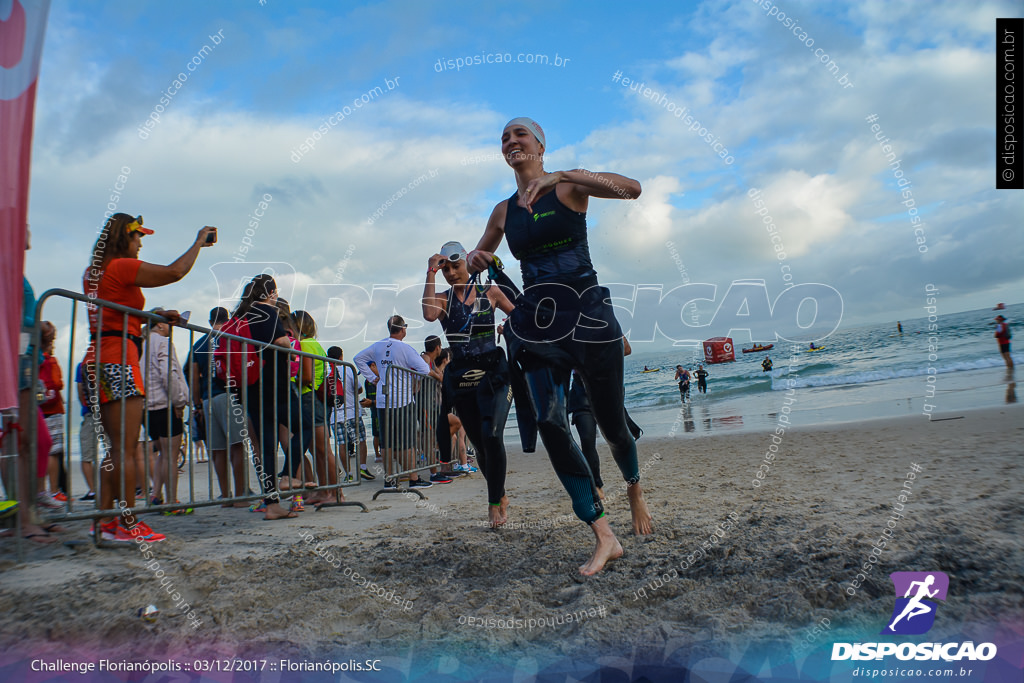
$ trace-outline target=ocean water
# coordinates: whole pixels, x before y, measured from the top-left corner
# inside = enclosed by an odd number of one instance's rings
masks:
[[[996,406],[1016,399],[1016,385],[1007,374],[993,334],[995,312],[989,308],[937,316],[935,332],[929,332],[927,317],[902,321],[903,335],[897,334],[896,323],[841,328],[817,344],[826,348],[809,354],[806,346],[777,341],[771,351],[743,354],[738,349],[752,347],[753,341],[736,336],[737,360],[729,363],[705,365],[708,375],[708,394],[699,394],[693,378],[689,402],[683,406],[674,377],[676,363],[692,371],[704,360],[701,349],[684,347],[667,352],[636,353],[626,358],[624,380],[626,408],[649,436],[698,436],[702,434],[774,429],[784,406],[791,425],[798,426],[862,421],[871,418],[918,414],[923,419],[949,417],[967,408]],[[505,429],[505,441],[511,448],[519,444],[514,407]],[[78,460],[78,405],[75,401],[71,432],[72,455]],[[1001,312],[1011,323],[1024,319],[1024,304],[1013,304]],[[766,354],[775,362],[772,372],[762,372],[761,363]],[[1014,351],[1015,365],[1024,362],[1024,354]],[[1024,339],[1024,325],[1015,331]],[[930,357],[929,341],[937,346]],[[643,373],[644,366],[661,370]],[[795,393],[786,395],[791,386]]]
[[[745,354],[738,351],[764,341],[734,337],[737,361],[704,366],[708,373],[708,394],[698,394],[696,380],[691,380],[690,400],[685,406],[681,403],[677,384],[673,379],[677,363],[692,371],[704,360],[701,349],[686,347],[667,352],[635,354],[626,359],[624,381],[627,410],[648,434],[668,436],[773,428],[784,404],[793,425],[825,424],[918,413],[926,420],[972,407],[990,407],[1015,399],[1015,384],[1008,377],[994,337],[994,311],[989,308],[936,316],[936,331],[928,331],[928,317],[902,321],[903,333],[897,334],[897,322],[857,327],[843,327],[817,344],[825,349],[807,353],[807,345],[777,342],[771,351]],[[1024,318],[1024,304],[1014,304],[999,312],[1012,324]],[[511,444],[518,442],[512,417],[505,435]],[[766,355],[773,359],[774,369],[766,374],[760,364]],[[1024,355],[1014,351],[1015,364],[1024,361]],[[644,366],[662,370],[643,373]],[[785,392],[795,389],[788,402]]]

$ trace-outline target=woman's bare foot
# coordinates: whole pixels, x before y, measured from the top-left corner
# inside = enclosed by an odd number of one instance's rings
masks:
[[[579,568],[580,574],[588,576],[596,574],[604,568],[607,562],[614,560],[622,556],[623,549],[611,530],[607,517],[602,517],[590,525],[596,539],[596,547],[590,560]]]
[[[499,505],[488,505],[489,524],[490,528],[496,528],[508,523],[508,506],[509,502],[507,496],[503,496]]]
[[[279,503],[275,502],[266,506],[265,516],[264,520],[273,520],[285,518],[295,518],[299,515],[284,508]]]
[[[281,477],[278,484],[278,490],[283,491],[289,490],[295,486],[294,482],[291,478],[286,476],[287,477]]]
[[[23,528],[23,538],[37,543],[46,544],[56,542],[57,539],[52,536],[43,529],[37,525],[27,524]],[[6,529],[0,532],[0,537],[9,537],[14,536],[14,529]]]
[[[628,485],[627,490],[632,518],[632,522],[634,533],[641,535],[646,535],[652,533],[653,529],[653,521],[644,498],[642,489],[639,483]]]
[[[322,498],[318,502],[326,504],[333,504],[347,502],[340,488],[339,490],[323,492]]]

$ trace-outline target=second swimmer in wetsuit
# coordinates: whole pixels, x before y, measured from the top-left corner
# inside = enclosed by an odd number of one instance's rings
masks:
[[[707,393],[707,386],[706,379],[709,374],[700,364],[694,374],[697,377],[698,389],[700,393]]]
[[[476,452],[477,462],[487,482],[490,526],[496,527],[507,523],[508,499],[505,492],[506,462],[503,432],[511,404],[510,376],[504,350],[496,344],[494,309],[510,314],[514,306],[499,288],[488,285],[471,284],[466,262],[466,252],[458,242],[447,242],[440,253],[430,257],[422,301],[423,318],[429,322],[440,320],[450,347],[452,359],[444,375],[444,401],[455,409]],[[439,269],[452,288],[441,294],[435,292],[434,278]]]

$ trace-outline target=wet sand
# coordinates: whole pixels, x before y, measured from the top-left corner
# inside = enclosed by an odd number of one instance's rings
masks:
[[[942,570],[950,576],[950,595],[929,638],[958,633],[1020,644],[1024,610],[1024,407],[1016,405],[944,415],[940,422],[915,415],[839,426],[795,427],[781,436],[777,454],[765,460],[772,441],[770,431],[687,438],[643,437],[637,447],[656,533],[647,537],[633,536],[623,486],[607,449],[600,446],[609,517],[626,553],[596,577],[581,577],[577,570],[592,550],[591,531],[576,519],[544,453],[509,452],[508,490],[512,503],[508,529],[486,529],[485,483],[479,474],[423,491],[428,500],[390,493],[372,502],[373,485],[346,490],[349,498],[367,503],[369,514],[348,507],[304,512],[295,520],[268,522],[244,509],[201,508],[189,516],[146,518],[168,541],[150,546],[152,561],[133,548],[96,549],[91,544],[31,546],[26,564],[15,564],[13,540],[0,539],[1,672],[24,672],[29,657],[95,661],[105,652],[127,657],[185,660],[236,657],[381,659],[391,670],[467,678],[491,671],[531,673],[560,660],[617,666],[623,659],[699,668],[721,655],[782,642],[796,657],[840,639],[878,633],[893,608],[892,571]],[[908,500],[874,569],[851,596],[848,588],[891,517],[899,494]],[[194,629],[166,589],[169,582],[202,623]],[[60,539],[86,541],[87,522],[71,522]],[[153,624],[142,621],[136,611],[152,602],[162,611]],[[380,589],[373,592],[353,576],[365,577]],[[814,633],[824,619],[829,629]]]

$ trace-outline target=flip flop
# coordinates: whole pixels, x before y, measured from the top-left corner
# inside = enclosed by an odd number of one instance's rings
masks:
[[[52,523],[47,525],[42,525],[41,529],[42,528],[48,533],[60,533],[65,532],[68,530],[58,524],[60,523]]]
[[[48,540],[36,541],[33,542],[47,544],[52,543],[57,541],[50,534],[45,532],[43,533],[34,533],[25,535],[22,537],[26,540],[31,540],[37,538],[44,538]]]

